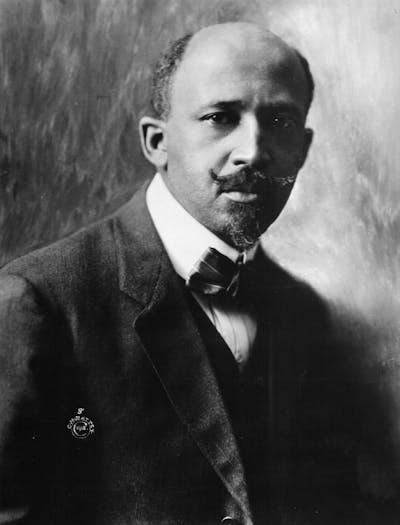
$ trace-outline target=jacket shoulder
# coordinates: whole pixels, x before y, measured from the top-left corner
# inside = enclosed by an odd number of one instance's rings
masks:
[[[287,270],[276,260],[265,252],[261,252],[258,262],[259,268],[263,268],[261,280],[261,289],[267,290],[269,297],[268,301],[283,322],[288,321],[292,327],[297,324],[306,326],[306,319],[313,324],[321,323],[326,324],[330,318],[330,309],[326,300],[307,282]]]
[[[80,230],[56,242],[27,254],[12,261],[1,269],[0,274],[2,285],[0,294],[11,293],[21,293],[23,287],[30,283],[47,295],[54,296],[67,294],[72,295],[79,290],[83,294],[92,287],[96,287],[102,282],[110,282],[113,278],[113,270],[115,273],[115,247],[113,233],[115,216],[113,215]]]

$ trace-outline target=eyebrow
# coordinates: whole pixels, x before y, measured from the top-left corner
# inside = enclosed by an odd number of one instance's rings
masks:
[[[261,112],[276,112],[280,111],[295,114],[296,117],[303,120],[305,116],[303,111],[295,104],[286,102],[273,102],[271,103],[265,104],[260,108]],[[219,101],[210,101],[209,103],[205,104],[198,109],[198,113],[200,113],[214,109],[222,110],[243,109],[245,105],[242,100],[238,99],[239,100]]]
[[[241,100],[235,100],[223,101],[217,100],[219,101],[211,101],[206,104],[205,104],[198,109],[199,113],[200,112],[212,109],[210,108],[218,109],[227,110],[225,109],[242,108],[245,106]]]
[[[278,102],[272,103],[267,105],[262,108],[262,110],[278,112],[283,112],[290,113],[294,114],[297,118],[301,119],[305,119],[305,112],[300,109],[296,104],[284,102]]]

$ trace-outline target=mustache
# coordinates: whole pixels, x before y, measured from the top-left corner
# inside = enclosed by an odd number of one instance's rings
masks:
[[[210,170],[211,177],[215,183],[219,185],[221,191],[243,191],[251,193],[264,193],[271,186],[285,187],[289,185],[293,185],[296,179],[297,175],[278,176],[262,171],[258,169],[246,166],[234,173],[226,175],[221,175],[217,174],[212,170]]]

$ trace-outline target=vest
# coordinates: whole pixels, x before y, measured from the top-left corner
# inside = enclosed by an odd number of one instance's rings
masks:
[[[268,398],[267,374],[268,350],[265,343],[266,338],[260,323],[249,361],[243,371],[239,371],[238,366],[229,348],[222,337],[192,295],[188,292],[188,301],[197,324],[214,371],[237,442],[243,463],[251,507],[254,515],[262,517],[264,522],[268,511],[270,495],[269,484],[269,465]]]

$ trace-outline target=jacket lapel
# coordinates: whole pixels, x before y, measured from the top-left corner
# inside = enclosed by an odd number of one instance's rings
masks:
[[[260,322],[265,337],[263,351],[266,355],[265,379],[268,386],[268,454],[271,471],[275,471],[275,485],[278,486],[280,481],[284,487],[288,485],[288,480],[292,479],[291,469],[296,453],[295,449],[299,432],[297,420],[299,416],[299,403],[307,373],[308,338],[305,342],[303,321],[307,315],[306,310],[311,306],[307,299],[310,294],[304,286],[296,280],[265,254],[263,250],[259,249],[253,264],[248,267],[246,279],[246,292],[256,305],[256,310],[263,313]],[[304,326],[310,326],[306,321]],[[281,497],[286,497],[284,492]]]
[[[145,186],[115,217],[115,236],[117,247],[121,290],[133,298],[138,306],[136,318],[132,321],[139,335],[143,349],[150,361],[173,407],[202,452],[231,495],[245,523],[252,523],[243,469],[236,442],[218,385],[197,327],[186,301],[182,284],[174,271],[150,218],[145,202]]]

